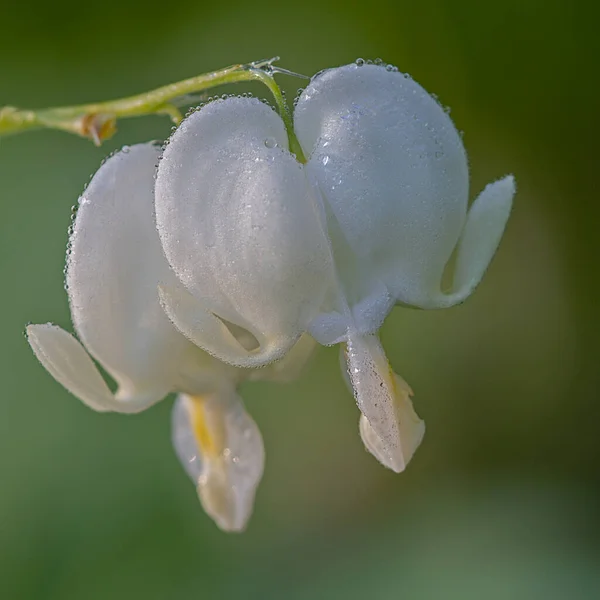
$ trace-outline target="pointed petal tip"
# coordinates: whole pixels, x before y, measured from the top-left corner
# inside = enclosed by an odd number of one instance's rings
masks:
[[[382,465],[398,474],[404,472],[423,439],[425,431],[425,423],[415,414],[411,402],[410,411],[413,416],[405,414],[400,417],[402,430],[400,443],[394,446],[384,443],[371,426],[366,417],[362,414],[359,421],[359,432],[366,450],[372,454]]]
[[[250,500],[243,503],[233,498],[234,493],[230,490],[222,488],[213,481],[205,485],[199,484],[197,487],[197,493],[201,504],[208,516],[212,518],[216,525],[223,531],[229,533],[241,533],[245,531],[247,527],[253,511],[254,493]]]
[[[513,199],[516,192],[516,181],[514,175],[510,174],[486,185],[484,189],[473,204],[482,204],[485,200],[485,204],[489,206],[494,205],[504,206],[509,212],[512,205]]]

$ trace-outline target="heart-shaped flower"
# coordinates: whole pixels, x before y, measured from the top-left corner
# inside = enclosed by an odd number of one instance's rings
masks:
[[[360,431],[366,446],[383,464],[402,472],[423,437],[424,425],[413,410],[408,385],[391,370],[376,333],[395,304],[428,309],[447,307],[464,300],[480,281],[498,245],[511,209],[515,181],[509,176],[487,186],[468,210],[468,163],[461,138],[445,110],[413,79],[384,66],[354,64],[321,72],[302,93],[295,107],[294,133],[287,131],[278,114],[256,99],[231,98],[210,103],[188,117],[174,133],[158,167],[155,193],[157,225],[166,257],[183,286],[165,285],[161,287],[161,303],[174,324],[192,342],[222,360],[239,367],[261,366],[283,356],[306,330],[323,345],[343,343],[345,366],[361,413]],[[456,251],[452,289],[442,290],[442,277]],[[307,159],[304,165],[290,151],[289,135],[295,136]],[[232,327],[243,328],[256,342],[252,348],[239,342]]]
[[[244,408],[235,388],[241,381],[254,378],[284,379],[295,374],[314,345],[306,335],[289,354],[286,360],[261,371],[242,370],[215,359],[191,343],[172,326],[158,302],[158,285],[179,286],[163,254],[153,217],[153,197],[154,175],[161,149],[151,144],[141,144],[124,149],[107,160],[95,175],[80,200],[77,215],[69,241],[66,281],[73,323],[81,342],[58,326],[50,324],[27,326],[27,337],[38,359],[57,380],[94,410],[130,413],[142,411],[174,391],[180,393],[173,410],[173,442],[179,458],[196,484],[204,508],[223,530],[243,530],[252,511],[255,492],[263,472],[264,448],[259,430]],[[110,390],[91,357],[97,360],[119,386],[115,394]],[[242,344],[252,345],[255,341],[240,329],[235,340]]]

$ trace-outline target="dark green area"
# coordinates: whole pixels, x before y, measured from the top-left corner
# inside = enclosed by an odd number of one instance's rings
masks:
[[[0,597],[8,600],[309,599],[512,600],[600,598],[598,460],[600,456],[598,313],[599,187],[597,180],[600,125],[598,90],[599,37],[597,5],[583,0],[505,0],[495,3],[472,0],[439,0],[350,3],[239,1],[162,3],[107,0],[95,2],[4,1],[0,6],[0,104],[39,107],[108,99],[138,92],[228,64],[282,55],[281,66],[307,74],[356,59],[380,57],[406,71],[449,106],[469,152],[474,195],[490,180],[513,171],[519,186],[513,217],[499,252],[478,292],[463,306],[444,312],[395,310],[383,329],[383,340],[393,365],[416,390],[416,407],[428,425],[425,441],[405,474],[388,473],[363,451],[357,431],[358,413],[339,376],[336,351],[323,349],[301,382],[287,387],[254,383],[242,391],[267,443],[267,469],[249,530],[242,536],[223,535],[204,514],[169,444],[170,400],[136,417],[93,414],[56,384],[35,360],[22,334],[26,323],[51,321],[70,327],[62,274],[70,208],[105,154],[126,143],[166,137],[171,124],[158,116],[122,122],[118,135],[99,150],[83,140],[56,132],[37,132],[0,140],[0,274],[3,280],[0,301]],[[299,82],[280,78],[292,98]],[[258,87],[232,89],[268,95]]]

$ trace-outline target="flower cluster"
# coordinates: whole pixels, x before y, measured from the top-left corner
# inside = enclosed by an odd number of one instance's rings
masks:
[[[376,333],[395,304],[426,309],[454,306],[469,296],[481,279],[500,241],[511,207],[515,183],[510,175],[487,186],[468,209],[469,186],[467,160],[462,141],[445,110],[414,80],[382,66],[353,64],[321,72],[310,81],[294,108],[294,132],[287,131],[279,115],[260,100],[244,97],[215,100],[184,119],[163,150],[150,143],[122,149],[103,164],[81,197],[67,256],[67,286],[73,323],[80,341],[54,324],[28,326],[28,339],[37,357],[56,380],[96,411],[141,412],[171,392],[179,393],[173,409],[173,439],[176,452],[195,483],[204,508],[225,531],[245,528],[263,470],[264,450],[260,433],[235,391],[240,382],[254,379],[293,380],[316,344],[341,346],[344,372],[360,410],[360,433],[367,449],[383,464],[397,472],[403,471],[422,439],[424,426],[412,407],[410,387],[390,367]],[[442,290],[442,277],[452,256],[454,265],[452,289]],[[111,392],[92,359],[96,360],[119,386]],[[290,152],[290,134],[304,151],[305,161]]]

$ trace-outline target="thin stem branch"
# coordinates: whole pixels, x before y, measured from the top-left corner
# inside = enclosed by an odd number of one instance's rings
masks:
[[[160,87],[154,90],[128,97],[105,102],[37,110],[26,110],[8,106],[0,109],[0,136],[18,133],[33,129],[46,128],[62,130],[90,139],[98,146],[115,133],[117,119],[154,114],[167,114],[176,125],[182,120],[182,115],[178,107],[178,100],[221,85],[247,81],[260,81],[266,85],[273,94],[290,139],[290,149],[302,163],[304,156],[294,134],[291,114],[280,89],[273,77],[272,72],[292,73],[272,67],[276,58],[244,65],[239,64]]]

